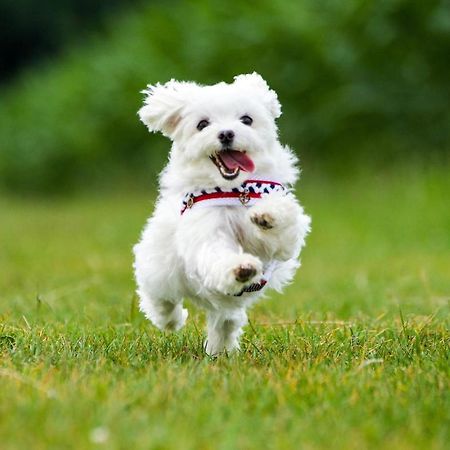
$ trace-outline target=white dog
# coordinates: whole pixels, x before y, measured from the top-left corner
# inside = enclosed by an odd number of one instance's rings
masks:
[[[260,297],[268,287],[279,290],[292,279],[299,264],[298,257],[310,227],[310,218],[304,214],[291,189],[298,177],[296,158],[289,148],[279,144],[275,121],[281,114],[281,107],[276,94],[257,73],[236,76],[232,84],[222,82],[211,86],[201,86],[195,83],[172,81],[147,87],[145,104],[139,111],[140,120],[153,132],[159,131],[174,141],[168,163],[160,177],[160,195],[153,214],[143,232],[141,240],[135,247],[135,272],[141,311],[161,330],[179,330],[187,319],[187,310],[183,308],[183,298],[187,297],[207,311],[208,331],[206,350],[210,355],[238,348],[242,328],[247,322],[246,309]]]

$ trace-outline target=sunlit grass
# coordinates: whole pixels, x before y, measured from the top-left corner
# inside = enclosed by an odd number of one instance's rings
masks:
[[[65,200],[0,199],[0,303],[0,440],[2,449],[95,448],[128,449],[345,448],[443,449],[450,438],[448,305],[450,289],[450,214],[448,206],[450,180],[445,169],[356,178],[347,182],[304,178],[298,192],[313,220],[313,229],[295,283],[282,295],[272,294],[252,310],[240,353],[212,360],[203,353],[204,315],[191,307],[187,328],[176,334],[164,334],[151,327],[137,311],[131,267],[131,249],[151,208],[151,195],[140,193],[91,194]]]

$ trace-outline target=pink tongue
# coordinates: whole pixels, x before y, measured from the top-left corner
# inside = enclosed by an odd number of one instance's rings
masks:
[[[227,169],[232,170],[238,167],[247,172],[253,172],[255,168],[253,161],[244,153],[239,151],[231,150],[226,150],[219,153],[221,159],[223,163],[227,168]]]

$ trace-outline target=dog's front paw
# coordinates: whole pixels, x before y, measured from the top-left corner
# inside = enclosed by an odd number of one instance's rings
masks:
[[[304,237],[309,231],[310,218],[304,215],[303,210],[294,197],[290,194],[286,195],[283,193],[274,193],[264,197],[257,204],[250,208],[248,212],[250,222],[255,225],[251,227],[251,231],[256,240],[263,245],[266,252],[272,258],[279,260],[284,261],[297,256],[301,248],[304,244]]]
[[[295,224],[297,217],[297,204],[292,197],[284,195],[283,193],[276,193],[267,196],[249,210],[250,221],[257,226],[260,231],[275,230],[279,231],[290,227]]]
[[[251,222],[260,227],[261,229],[266,230],[274,228],[275,224],[275,219],[271,213],[263,212],[253,212],[250,216],[250,218]]]
[[[262,275],[263,266],[261,261],[252,255],[248,254],[244,254],[240,255],[236,255],[230,263],[228,268],[223,272],[217,287],[218,290],[223,293],[229,295],[233,295],[239,293],[246,284],[250,284],[255,281],[260,279]]]
[[[241,265],[233,269],[234,274],[235,276],[235,280],[241,283],[244,283],[248,281],[256,275],[257,270],[254,266],[250,264],[245,264],[247,265]]]

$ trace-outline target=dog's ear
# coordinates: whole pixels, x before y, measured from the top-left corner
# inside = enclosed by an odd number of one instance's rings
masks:
[[[234,82],[236,85],[240,85],[250,90],[250,89],[254,91],[257,95],[259,95],[263,103],[269,111],[273,117],[275,119],[281,116],[281,105],[278,100],[276,92],[270,88],[265,80],[258,74],[258,73],[254,72],[250,74],[244,74],[234,77]]]
[[[151,132],[155,132],[159,131],[167,137],[172,137],[182,117],[182,110],[186,103],[188,93],[195,84],[188,82],[180,82],[171,80],[164,84],[148,85],[146,89],[141,92],[145,94],[144,105],[138,112],[140,119],[148,128]]]

